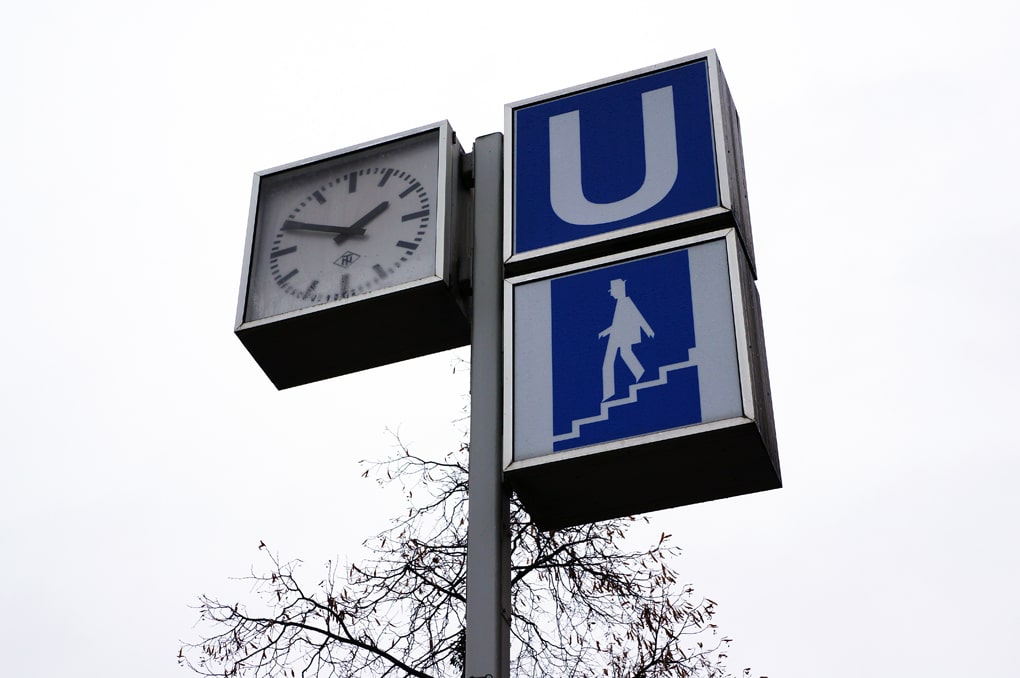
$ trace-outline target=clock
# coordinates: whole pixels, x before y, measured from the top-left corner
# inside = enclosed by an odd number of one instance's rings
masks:
[[[235,331],[277,387],[284,388],[469,343],[462,295],[460,215],[465,203],[458,173],[463,154],[447,122],[256,173]]]
[[[345,300],[416,281],[434,272],[437,236],[439,150],[434,135],[419,135],[360,152],[341,154],[284,171],[273,172],[262,180],[255,218],[256,235],[252,255],[246,320],[258,320],[294,311]]]

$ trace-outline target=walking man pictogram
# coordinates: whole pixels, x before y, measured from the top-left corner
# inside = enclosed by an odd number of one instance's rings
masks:
[[[599,339],[609,336],[608,344],[603,364],[602,374],[603,380],[603,401],[610,399],[615,393],[615,365],[617,353],[621,356],[637,382],[645,372],[644,368],[633,352],[632,346],[642,341],[642,331],[650,338],[654,338],[654,332],[633,302],[626,294],[625,279],[613,279],[610,284],[610,294],[616,301],[612,324],[598,334]]]

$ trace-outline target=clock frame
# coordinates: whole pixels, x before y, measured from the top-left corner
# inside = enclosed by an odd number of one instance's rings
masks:
[[[462,213],[468,203],[460,174],[464,154],[449,123],[445,121],[259,172],[254,175],[235,327],[235,333],[275,386],[283,389],[469,344],[470,334],[464,291],[467,282]]]

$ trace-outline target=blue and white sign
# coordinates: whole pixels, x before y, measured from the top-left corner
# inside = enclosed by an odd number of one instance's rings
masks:
[[[509,119],[512,156],[512,255],[524,253],[721,206],[713,117],[710,62],[714,63],[714,53],[694,60],[594,87],[509,105]]]
[[[739,118],[714,50],[506,106],[504,190],[505,369],[504,478],[541,529],[551,529],[781,487],[743,166]]]
[[[743,416],[743,408],[727,239],[717,238],[682,248],[655,252],[525,282],[513,286],[513,461],[523,461],[582,447],[601,445]]]

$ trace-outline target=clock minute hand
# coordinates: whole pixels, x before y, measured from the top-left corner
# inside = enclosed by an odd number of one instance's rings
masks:
[[[352,235],[360,235],[364,233],[364,228],[333,226],[329,225],[308,223],[291,220],[286,220],[282,226],[282,230],[299,230],[343,235],[345,237]]]
[[[365,227],[373,220],[389,208],[389,201],[383,201],[351,225],[348,230],[341,232],[335,236],[334,240],[337,244],[341,244],[351,235],[363,235],[365,231]]]

